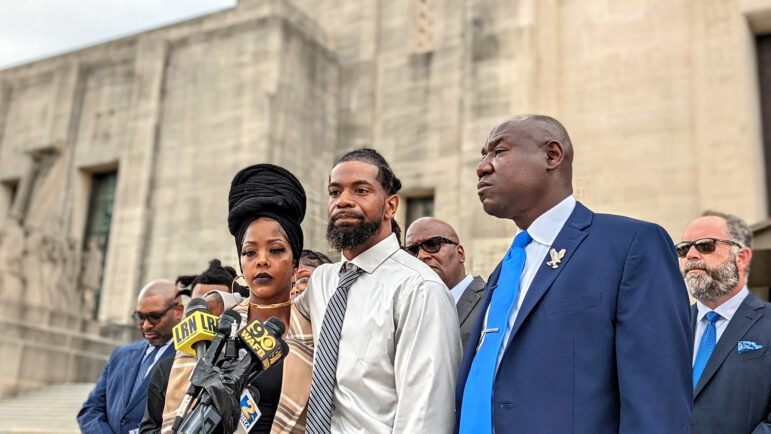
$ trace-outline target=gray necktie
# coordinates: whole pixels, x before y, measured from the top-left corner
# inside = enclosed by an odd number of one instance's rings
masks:
[[[311,434],[329,433],[331,429],[332,401],[333,392],[336,379],[336,368],[341,330],[347,304],[347,295],[350,287],[358,277],[362,270],[351,263],[345,263],[339,273],[340,277],[338,285],[327,306],[317,344],[312,373],[311,391],[309,399],[306,426],[306,433]]]

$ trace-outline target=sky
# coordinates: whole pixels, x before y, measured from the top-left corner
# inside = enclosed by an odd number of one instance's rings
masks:
[[[235,6],[237,0],[0,0],[0,70],[107,41],[123,37]]]

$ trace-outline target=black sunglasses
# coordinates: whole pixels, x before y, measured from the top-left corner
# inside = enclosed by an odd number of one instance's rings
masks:
[[[146,314],[141,313],[136,310],[132,315],[132,319],[140,326],[145,320],[149,321],[153,325],[157,325],[165,314],[172,309],[180,303],[173,303],[161,312],[154,312]]]
[[[435,236],[423,241],[423,242],[411,245],[404,248],[410,254],[417,257],[421,248],[427,253],[434,254],[438,252],[443,244],[447,244],[458,245],[458,243],[443,237],[439,236]]]
[[[741,248],[743,246],[739,243],[731,240],[712,238],[703,238],[692,241],[677,243],[675,246],[677,251],[677,255],[681,258],[685,258],[692,245],[700,254],[706,254],[714,252],[716,249],[716,243],[719,242],[735,245]]]

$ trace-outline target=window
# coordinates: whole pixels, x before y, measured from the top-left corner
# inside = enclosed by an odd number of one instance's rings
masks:
[[[111,222],[117,177],[117,171],[92,175],[88,212],[82,248],[84,261],[88,261],[89,257],[93,258],[95,254],[99,260],[98,269],[92,272],[97,287],[93,296],[93,301],[87,304],[89,310],[93,311],[88,313],[95,319],[98,311],[102,280]],[[90,246],[94,245],[98,248],[98,252],[91,251]],[[84,263],[85,273],[89,275],[88,265]]]
[[[408,197],[407,200],[406,225],[405,230],[416,220],[423,217],[434,217],[434,197],[432,193],[431,195],[415,197]]]
[[[757,52],[761,107],[761,113],[763,136],[763,143],[765,158],[765,172],[767,191],[767,204],[771,211],[771,35],[763,35],[757,37]]]
[[[9,215],[13,207],[14,201],[16,197],[18,189],[18,180],[14,180],[12,181],[6,181],[2,182],[2,194],[1,203],[5,205],[5,214]]]

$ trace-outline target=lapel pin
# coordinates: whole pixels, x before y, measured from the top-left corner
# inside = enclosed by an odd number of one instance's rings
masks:
[[[558,268],[559,265],[566,252],[566,249],[562,249],[558,252],[556,249],[552,248],[549,253],[550,253],[551,260],[545,263],[550,266],[554,269]]]

